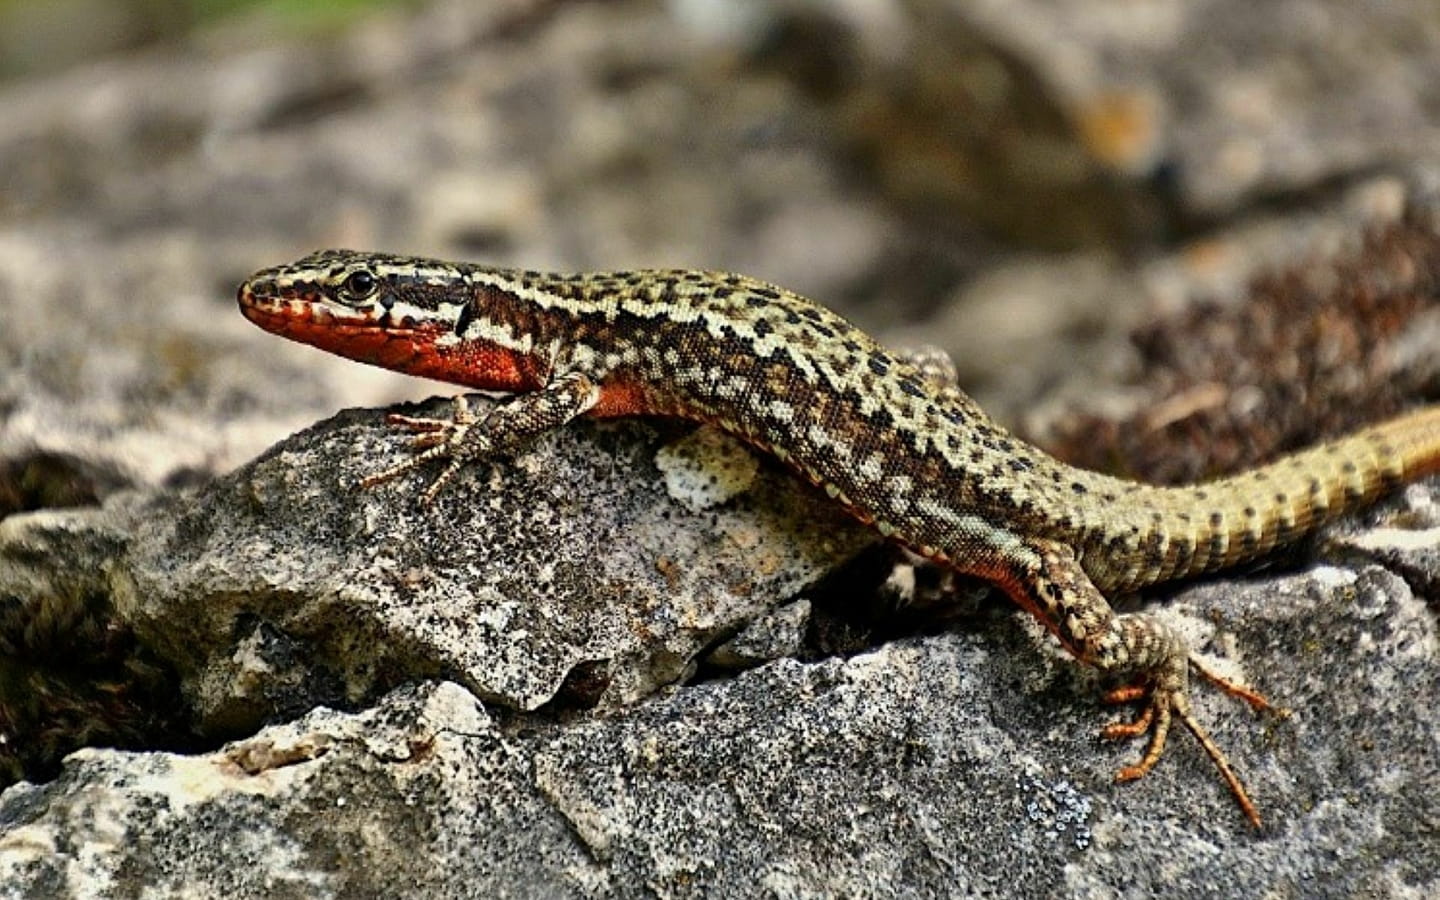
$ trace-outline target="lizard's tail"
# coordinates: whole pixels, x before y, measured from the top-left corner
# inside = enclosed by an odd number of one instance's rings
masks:
[[[1117,586],[1134,587],[1167,579],[1201,574],[1252,561],[1338,518],[1366,506],[1402,484],[1440,471],[1440,406],[1431,406],[1297,453],[1245,473],[1198,485],[1157,489],[1140,504],[1162,533],[1153,546],[1140,548],[1151,564],[1143,576],[1129,579],[1115,572]]]

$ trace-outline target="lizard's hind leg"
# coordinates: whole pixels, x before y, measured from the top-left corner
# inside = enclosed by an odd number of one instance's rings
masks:
[[[1116,614],[1084,571],[1070,546],[1038,539],[1029,543],[1035,562],[1034,568],[1005,579],[1006,590],[1024,607],[1037,617],[1079,661],[1124,680],[1126,685],[1105,695],[1106,701],[1118,703],[1140,701],[1145,703],[1135,720],[1107,725],[1101,736],[1114,739],[1150,735],[1150,743],[1140,761],[1117,772],[1117,781],[1139,779],[1154,767],[1164,750],[1172,721],[1177,719],[1193,734],[1219,770],[1247,818],[1258,827],[1261,821],[1256,807],[1223,752],[1192,714],[1188,693],[1189,671],[1193,665],[1198,675],[1261,710],[1270,706],[1257,692],[1224,679],[1195,659],[1181,636],[1170,627],[1147,613]]]

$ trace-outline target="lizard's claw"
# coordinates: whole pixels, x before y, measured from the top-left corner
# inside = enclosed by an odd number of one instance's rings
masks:
[[[1167,740],[1173,712],[1178,712],[1182,705],[1188,707],[1188,702],[1183,692],[1169,692],[1133,685],[1120,688],[1106,694],[1103,699],[1106,703],[1122,703],[1143,699],[1145,704],[1135,719],[1128,722],[1113,722],[1102,729],[1102,737],[1110,740],[1134,738],[1149,733],[1150,742],[1144,755],[1136,764],[1123,767],[1116,773],[1116,780],[1122,782],[1141,778],[1151,770],[1162,755]]]
[[[446,465],[420,496],[422,505],[429,505],[465,465],[498,452],[511,453],[540,435],[558,428],[593,408],[601,398],[601,388],[583,373],[573,372],[555,377],[541,389],[518,393],[507,402],[488,411],[483,420],[472,412],[464,394],[454,396],[451,417],[415,417],[393,414],[387,417],[388,423],[410,433],[410,458],[361,479],[361,487],[369,488],[407,473],[434,460],[447,460]]]
[[[413,471],[433,460],[448,459],[448,464],[420,496],[422,505],[430,505],[441,490],[467,462],[485,454],[489,448],[483,434],[470,431],[479,422],[463,395],[456,395],[451,418],[415,417],[393,414],[387,416],[387,423],[411,432],[414,436],[409,444],[413,454],[405,460],[360,479],[360,487],[368,489]]]
[[[1146,704],[1133,721],[1111,723],[1100,732],[1105,739],[1128,739],[1150,733],[1150,742],[1145,753],[1137,763],[1121,768],[1116,775],[1116,781],[1130,781],[1143,777],[1155,766],[1164,750],[1172,720],[1177,719],[1191,732],[1215,765],[1235,797],[1243,812],[1255,827],[1261,827],[1262,821],[1254,804],[1223,752],[1192,714],[1183,680],[1176,686],[1163,684],[1170,679],[1162,678],[1159,686],[1139,684],[1125,686],[1109,692],[1103,698],[1106,703],[1123,703],[1141,700]],[[1245,700],[1258,710],[1274,708],[1260,695],[1251,689],[1223,678],[1206,667],[1192,656],[1188,661],[1198,674],[1230,694]]]

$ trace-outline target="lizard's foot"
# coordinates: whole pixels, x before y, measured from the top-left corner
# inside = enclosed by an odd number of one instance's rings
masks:
[[[1255,691],[1222,678],[1192,656],[1181,634],[1154,617],[1143,613],[1116,614],[1077,560],[1073,548],[1053,541],[1035,540],[1028,548],[1035,558],[1028,567],[1015,574],[1007,587],[1020,605],[1035,614],[1079,660],[1121,680],[1126,685],[1105,695],[1109,703],[1143,702],[1135,720],[1108,725],[1101,734],[1108,739],[1135,738],[1149,733],[1151,741],[1140,761],[1117,772],[1117,780],[1128,781],[1142,777],[1154,767],[1163,753],[1172,722],[1177,720],[1191,732],[1214,763],[1248,819],[1258,827],[1261,817],[1223,752],[1192,715],[1188,693],[1189,672],[1193,668],[1198,675],[1259,709],[1270,708],[1268,702]]]
[[[391,414],[386,421],[413,434],[410,444],[412,457],[362,479],[359,485],[369,488],[407,473],[433,460],[444,459],[448,463],[421,495],[421,505],[430,505],[439,493],[465,465],[498,452],[513,452],[537,436],[559,427],[592,409],[601,398],[601,389],[585,374],[573,372],[555,378],[542,388],[517,395],[489,412],[482,421],[472,412],[464,395],[454,396],[451,418],[415,417]]]
[[[402,428],[414,434],[410,444],[412,456],[396,464],[367,476],[360,481],[360,487],[368,489],[408,473],[433,460],[446,459],[448,464],[421,495],[421,504],[428,506],[443,488],[465,464],[486,454],[491,446],[483,428],[475,428],[479,422],[463,395],[456,395],[453,400],[453,410],[450,418],[418,417],[390,414],[386,419],[388,424]]]
[[[1245,700],[1258,710],[1274,708],[1261,695],[1249,688],[1219,676],[1192,656],[1178,660],[1178,666],[1167,666],[1152,682],[1128,685],[1107,693],[1103,699],[1108,703],[1143,701],[1145,705],[1133,721],[1112,723],[1102,730],[1102,737],[1109,739],[1135,738],[1147,733],[1151,736],[1146,752],[1136,764],[1124,767],[1117,772],[1115,780],[1123,782],[1141,778],[1155,766],[1164,750],[1172,719],[1178,719],[1192,734],[1218,769],[1247,818],[1258,828],[1262,824],[1258,811],[1224,753],[1192,714],[1186,688],[1186,665],[1193,667],[1197,673],[1231,695]]]

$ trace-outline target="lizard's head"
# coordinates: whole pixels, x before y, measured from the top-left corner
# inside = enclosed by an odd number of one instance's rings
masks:
[[[464,275],[456,266],[434,260],[341,250],[321,250],[292,263],[259,271],[240,286],[238,300],[244,314],[261,327],[299,339],[296,327],[319,329],[382,329],[392,333],[445,326],[467,300]]]
[[[533,363],[517,348],[460,337],[473,318],[475,289],[463,267],[437,260],[344,250],[323,250],[289,264],[258,271],[239,287],[238,302],[243,314],[263,329],[346,357],[390,369],[488,389],[509,390],[534,382]]]
[[[442,340],[467,299],[463,274],[455,267],[439,261],[342,250],[326,250],[311,254],[293,263],[262,270],[241,284],[237,298],[243,314],[261,328],[353,359],[404,371],[415,371],[416,364],[439,353]]]

